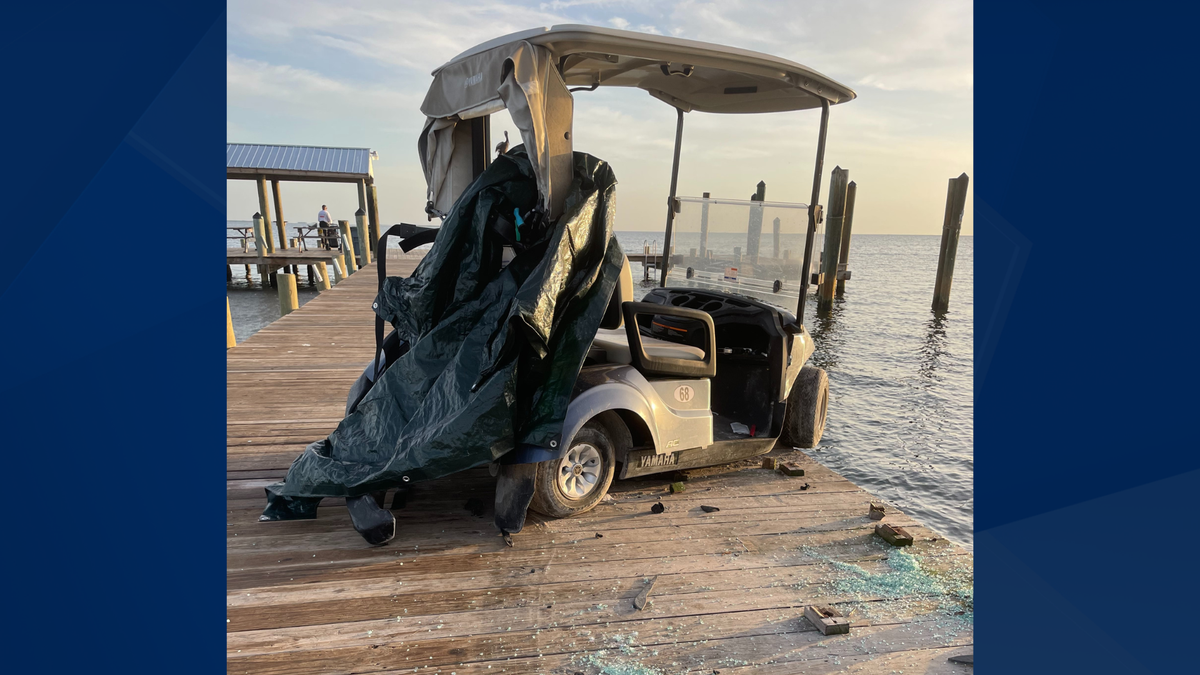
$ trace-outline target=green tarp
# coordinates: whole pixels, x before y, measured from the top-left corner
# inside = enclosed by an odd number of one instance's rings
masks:
[[[574,153],[574,180],[561,218],[552,225],[524,224],[513,260],[503,265],[504,221],[517,220],[537,205],[537,183],[522,145],[500,157],[460,196],[441,228],[432,247],[409,278],[389,277],[377,297],[375,311],[392,325],[409,350],[388,367],[354,409],[326,439],[310,444],[291,466],[284,481],[270,486],[264,520],[314,517],[318,498],[367,494],[412,481],[432,479],[498,460],[521,444],[560,448],[563,422],[575,380],[601,320],[623,264],[623,254],[612,232],[616,181],[608,164],[587,154]]]

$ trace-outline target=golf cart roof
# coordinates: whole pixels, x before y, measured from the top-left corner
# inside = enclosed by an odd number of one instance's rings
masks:
[[[759,52],[696,41],[592,26],[571,24],[531,29],[496,38],[461,53],[432,73],[436,81],[462,72],[454,66],[491,50],[523,42],[547,49],[566,84],[571,87],[614,86],[637,87],[682,110],[718,113],[758,113],[798,110],[819,107],[821,97],[834,104],[852,100],[856,95],[852,89],[801,64]],[[457,84],[461,88],[470,85],[469,81]]]

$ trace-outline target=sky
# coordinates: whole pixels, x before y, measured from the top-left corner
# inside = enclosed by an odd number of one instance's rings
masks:
[[[424,212],[426,186],[415,147],[424,119],[419,109],[434,69],[474,45],[505,34],[536,27],[578,23],[673,36],[754,50],[796,61],[853,88],[859,97],[831,109],[821,203],[826,203],[830,169],[841,165],[856,183],[855,234],[940,234],[948,180],[964,172],[973,177],[973,14],[971,1],[918,2],[803,0],[793,2],[566,0],[543,2],[496,0],[481,2],[337,0],[241,0],[228,6],[227,125],[229,142],[372,148],[380,155],[373,165],[382,222],[428,224]],[[762,179],[769,201],[808,202],[811,190],[819,110],[752,115],[686,114],[685,118],[678,195],[747,199]],[[654,231],[665,228],[676,111],[640,90],[613,87],[575,94],[574,148],[610,162],[618,179],[616,229]],[[289,222],[312,222],[323,203],[336,219],[352,219],[359,202],[353,184],[281,183],[284,215]],[[227,181],[228,219],[247,220],[259,209],[253,181]],[[506,113],[492,116],[492,138],[520,138]],[[973,234],[971,189],[962,234]]]

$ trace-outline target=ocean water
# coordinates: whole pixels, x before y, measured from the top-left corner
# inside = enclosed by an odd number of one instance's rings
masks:
[[[830,381],[830,397],[826,429],[819,447],[808,452],[818,461],[959,544],[973,548],[973,237],[961,237],[949,312],[936,317],[930,309],[939,248],[938,236],[860,235],[853,236],[848,266],[854,274],[828,316],[817,316],[814,295],[808,299],[805,323],[817,346],[810,363],[827,370]],[[239,342],[280,316],[275,292],[263,292],[256,274],[247,282],[240,266],[227,290]],[[644,243],[662,247],[662,233],[618,232],[618,238],[626,252],[641,252]],[[777,295],[761,290],[754,294],[794,312],[796,301],[792,283]],[[302,274],[298,284],[301,304],[318,294]],[[633,264],[634,279],[642,278],[641,266]],[[713,248],[734,243],[713,239]]]
[[[973,548],[973,236],[960,238],[949,311],[936,317],[930,308],[939,250],[940,236],[858,235],[852,237],[849,266],[853,276],[828,316],[817,316],[815,296],[810,294],[804,323],[817,345],[810,363],[826,370],[831,384],[826,429],[818,448],[808,451],[813,458],[959,544]],[[641,252],[647,243],[662,249],[662,233],[617,232],[625,252]],[[794,312],[798,294],[785,290],[777,295],[762,290],[750,294]],[[744,235],[713,235],[709,246],[720,251],[746,245]],[[633,264],[634,279],[642,279],[641,265]]]

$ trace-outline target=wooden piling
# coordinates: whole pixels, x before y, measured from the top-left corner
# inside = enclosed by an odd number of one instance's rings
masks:
[[[272,222],[267,193],[266,178],[260,175],[256,180],[258,192],[259,204],[259,211],[264,222],[265,228],[265,239],[267,243],[268,252],[274,253],[276,246],[273,233],[271,227]],[[281,239],[281,245],[286,246],[286,242]]]
[[[236,338],[231,315],[230,303],[227,296],[227,349],[232,348],[236,346]]]
[[[969,180],[967,174],[963,173],[957,178],[949,179],[946,205],[932,307],[935,312],[943,312],[947,310],[951,291],[957,248],[965,207],[965,203]]]
[[[318,288],[321,290],[330,290],[331,286],[326,263],[322,262],[318,262],[315,267],[316,271]],[[313,269],[311,265],[309,269]]]
[[[345,220],[339,220],[338,223],[342,241],[342,248],[346,266],[346,273],[351,274],[358,269],[353,239],[350,232],[349,221]]]
[[[818,290],[818,311],[829,311],[832,307],[836,280],[843,221],[845,211],[848,176],[848,171],[838,166],[831,172],[828,214],[826,218],[826,227],[821,269],[823,277]]]
[[[334,266],[335,282],[340,283],[347,275],[345,265],[345,259],[344,254],[338,254],[334,260]]]
[[[288,238],[286,232],[286,222],[283,215],[281,203],[279,180],[271,180],[271,185],[275,209],[275,216],[278,228],[279,238],[282,248],[288,249]]]
[[[294,310],[299,309],[296,275],[288,273],[279,272],[276,276],[280,306],[281,316],[285,316]]]
[[[711,197],[709,192],[703,192],[703,201],[701,209],[700,239],[699,250],[702,257],[706,257],[706,253],[708,249],[708,233],[709,205],[707,200]]]
[[[848,266],[848,261],[851,238],[852,223],[856,193],[856,183],[852,181],[847,188],[845,212],[842,229],[842,234],[839,252],[838,279],[836,283],[836,294],[841,295],[845,290],[845,280],[844,275],[849,273]]]
[[[255,213],[252,218],[254,238],[258,256],[261,257],[267,254],[274,254],[275,251],[273,241],[270,237],[270,229],[266,224],[260,213]]]
[[[764,213],[762,203],[765,199],[765,192],[766,186],[765,181],[759,181],[756,192],[750,198],[751,202],[747,232],[747,240],[746,255],[751,263],[757,264],[759,256]]]
[[[367,189],[365,179],[357,181],[359,204],[358,212],[356,212],[356,220],[359,228],[360,238],[365,241],[365,245],[360,241],[360,253],[367,256],[374,248],[374,244],[371,240],[369,209],[367,198]],[[362,219],[357,218],[358,213],[364,214]],[[366,257],[364,257],[364,265],[369,263]]]
[[[370,230],[373,249],[375,252],[375,259],[379,257],[380,253],[374,249],[378,249],[378,244],[382,229],[379,221],[377,195],[376,185],[373,182],[367,185],[367,196],[368,212],[370,219]]]
[[[359,240],[355,242],[362,262],[362,267],[371,264],[371,258],[370,235],[368,231],[368,225],[365,212],[361,207],[355,214],[357,229]]]

